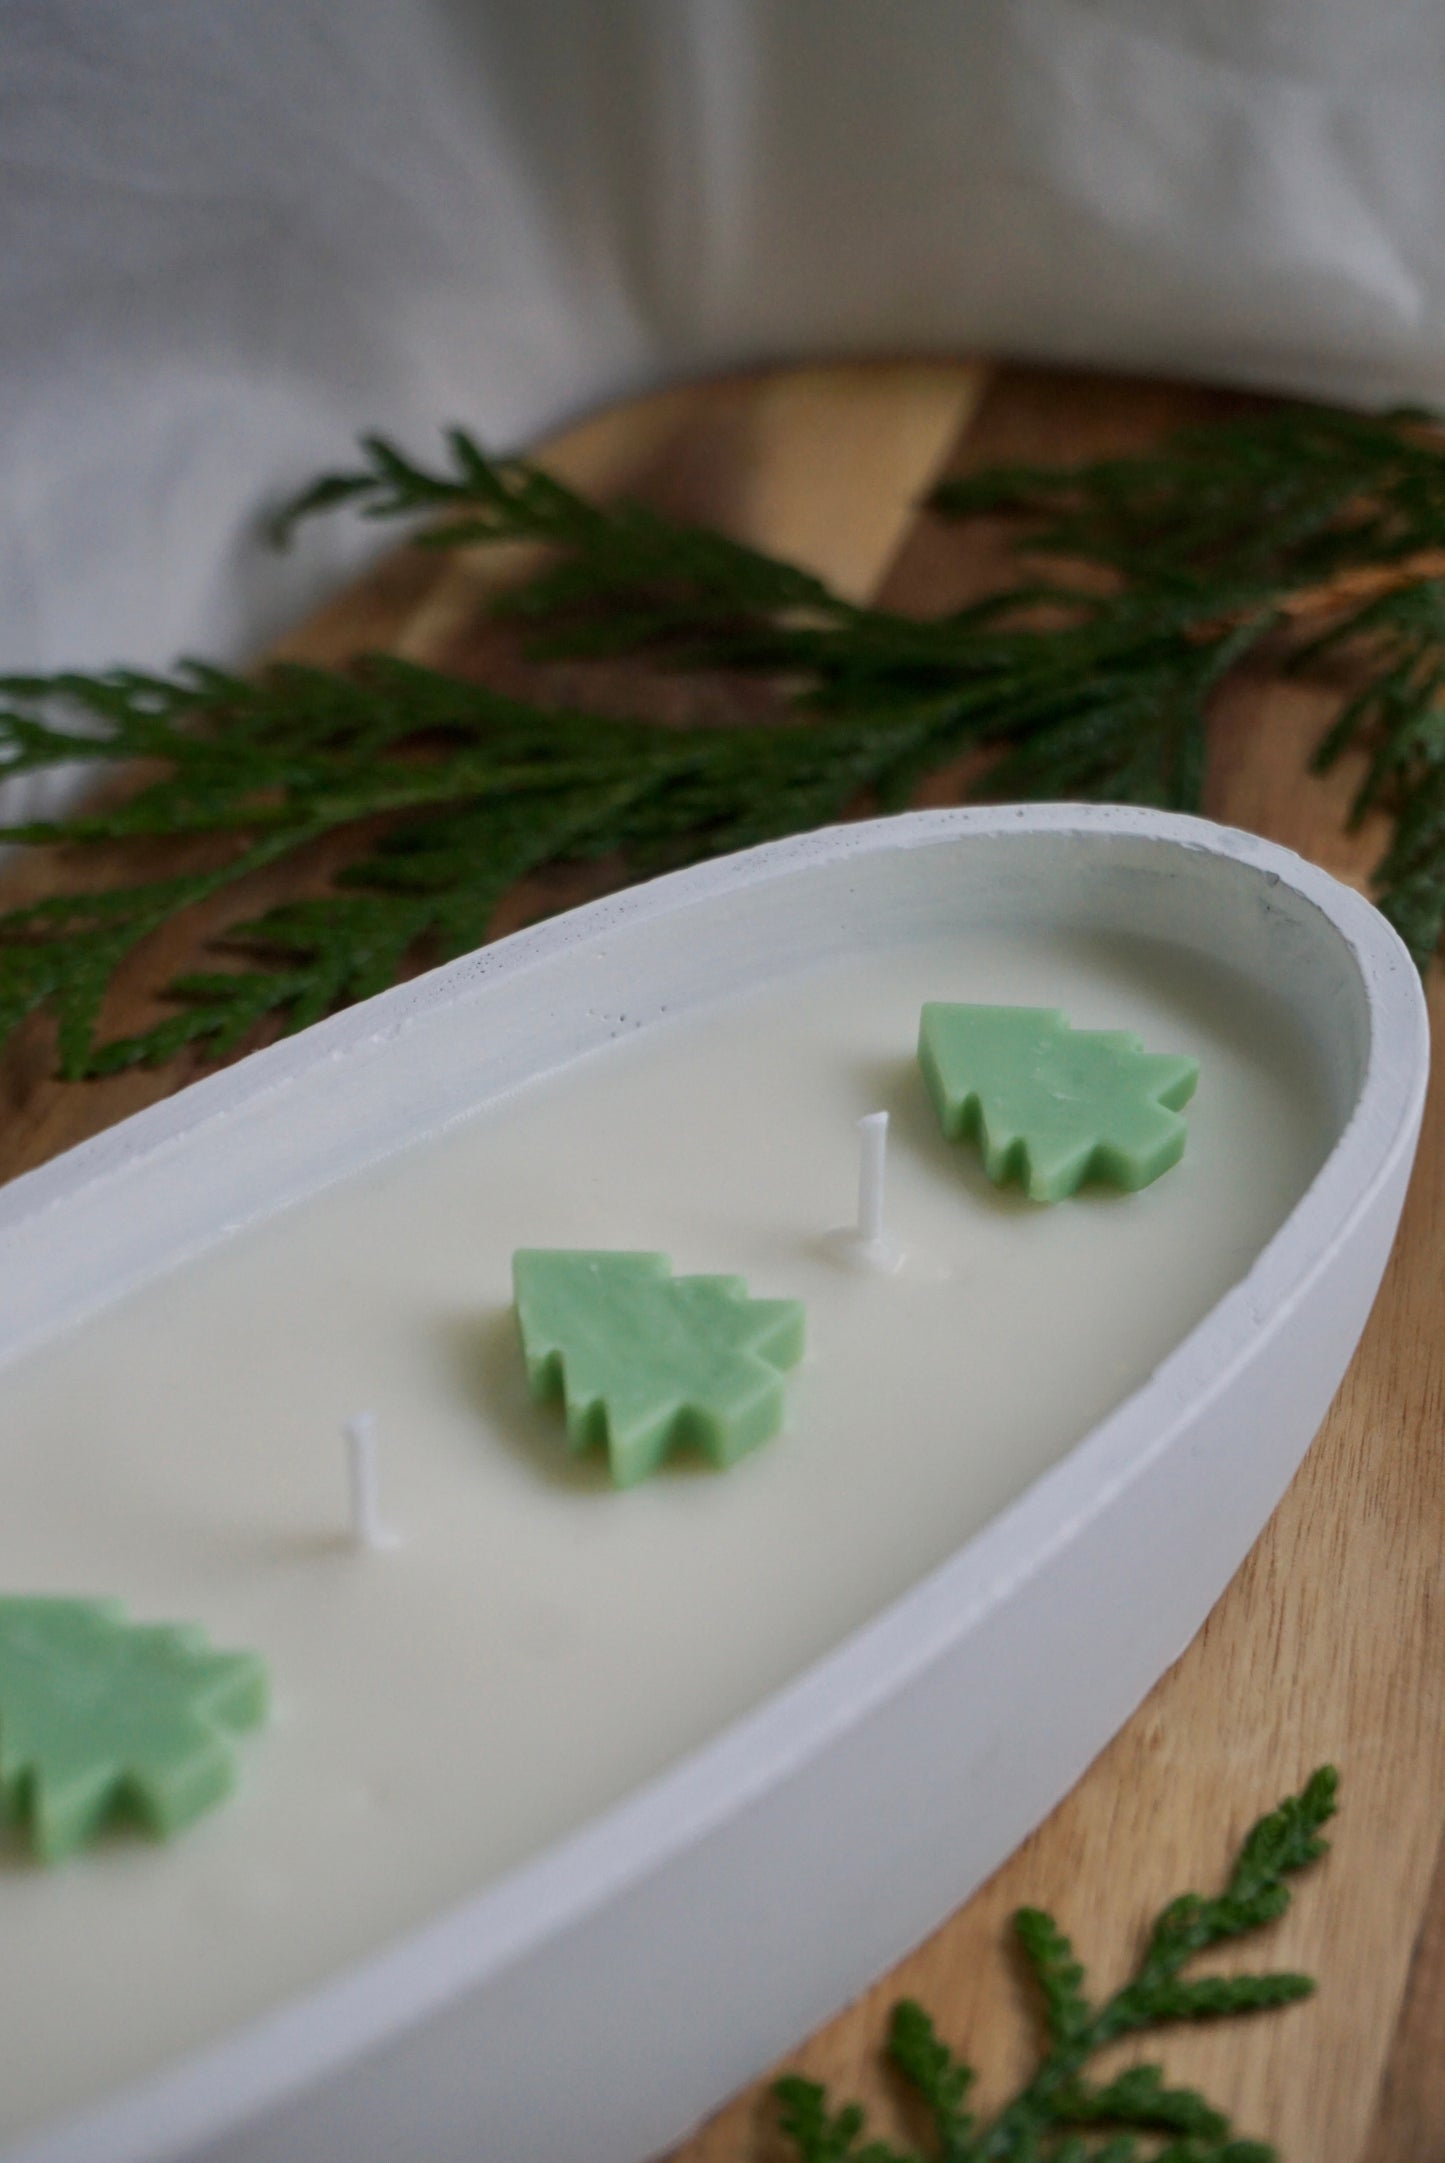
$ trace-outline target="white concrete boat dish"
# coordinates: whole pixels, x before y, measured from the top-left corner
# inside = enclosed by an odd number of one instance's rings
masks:
[[[1295,1033],[1327,1131],[1296,1199],[1212,1306],[1093,1427],[968,1537],[804,1668],[589,1820],[321,1984],[112,2094],[0,2142],[5,2163],[639,2163],[679,2137],[939,1923],[1056,1803],[1196,1632],[1283,1493],[1337,1387],[1379,1285],[1413,1160],[1428,1065],[1423,996],[1402,944],[1366,901],[1284,850],[1204,822],[1126,809],[1048,806],[923,814],[817,833],[666,878],[507,939],[242,1062],[40,1169],[0,1194],[0,1436],[9,1383],[43,1345],[77,1343],[121,1298],[622,1037],[661,1038],[675,1016],[858,954],[976,933],[1136,941],[1235,981]]]

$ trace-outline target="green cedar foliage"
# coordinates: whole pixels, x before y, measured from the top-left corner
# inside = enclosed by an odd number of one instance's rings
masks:
[[[1326,1852],[1319,1830],[1335,1811],[1337,1775],[1328,1766],[1252,1828],[1239,1852],[1224,1891],[1214,1898],[1185,1893],[1163,1909],[1149,1932],[1133,1975],[1117,1992],[1097,2003],[1087,1995],[1085,1971],[1052,1916],[1026,1908],[1014,1917],[1017,1942],[1040,1999],[1045,2044],[1038,2065],[1017,2094],[985,2125],[968,2108],[974,2073],[938,2036],[926,2012],[908,2000],[895,2007],[887,2045],[888,2058],[931,2131],[928,2155],[939,2163],[1276,2163],[1272,2146],[1234,2135],[1226,2116],[1193,2090],[1167,2088],[1160,2068],[1143,2063],[1100,2083],[1086,2078],[1087,2063],[1110,2042],[1177,2022],[1256,2012],[1293,2003],[1312,1992],[1311,1979],[1287,1972],[1191,1978],[1183,1972],[1192,1954],[1255,1932],[1283,1914],[1291,1899],[1285,1880]],[[860,2106],[833,2107],[820,2085],[791,2075],[775,2085],[783,2130],[801,2163],[925,2163],[924,2153],[869,2137]]]
[[[1355,816],[1377,808],[1392,822],[1378,896],[1424,965],[1445,925],[1445,442],[1422,417],[1290,408],[1185,432],[1150,453],[1070,468],[996,467],[936,492],[940,516],[1007,521],[1017,541],[1018,582],[1006,592],[929,622],[850,603],[798,567],[631,503],[597,507],[526,461],[492,459],[459,429],[435,472],[368,437],[357,469],[320,479],[276,521],[282,538],[304,517],[344,505],[374,519],[431,517],[426,546],[530,540],[551,551],[539,575],[499,599],[543,655],[640,656],[661,669],[718,668],[768,677],[783,703],[779,722],[688,731],[507,699],[481,685],[378,656],[342,673],[285,665],[249,681],[195,664],[170,674],[0,678],[0,777],[37,773],[79,757],[101,770],[143,762],[144,779],[123,804],[9,828],[16,841],[113,845],[169,836],[204,855],[204,869],[68,894],[0,914],[0,1042],[32,1011],[56,1024],[62,1073],[75,1077],[168,1058],[186,1044],[221,1058],[266,1024],[292,1028],[482,939],[506,888],[548,865],[610,857],[634,877],[815,826],[863,807],[901,809],[924,778],[968,752],[981,753],[982,791],[994,797],[1075,798],[1199,808],[1214,694],[1245,662],[1348,676],[1339,714],[1316,755],[1325,766],[1353,746],[1369,753]],[[155,929],[263,866],[324,843],[345,863],[317,896],[231,926],[216,962],[165,987],[174,1011],[134,1037],[106,1040],[100,1010],[117,968]]]

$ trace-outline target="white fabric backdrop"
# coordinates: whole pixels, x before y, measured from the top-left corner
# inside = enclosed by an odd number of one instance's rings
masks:
[[[0,667],[167,662],[181,650],[236,656],[292,618],[367,545],[356,527],[317,528],[296,556],[270,557],[257,541],[258,513],[377,425],[424,452],[451,418],[510,448],[573,410],[674,374],[785,354],[994,348],[1376,399],[1402,395],[1445,402],[1445,11],[1427,0],[798,0],[103,0],[12,0],[0,16]]]

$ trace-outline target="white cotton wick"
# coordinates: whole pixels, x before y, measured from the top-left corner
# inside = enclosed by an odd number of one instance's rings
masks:
[[[383,1526],[380,1516],[377,1460],[376,1415],[369,1411],[354,1416],[345,1423],[348,1488],[352,1543],[360,1551],[380,1551],[397,1545],[397,1536]]]
[[[859,1120],[860,1154],[857,1236],[862,1245],[873,1246],[885,1241],[884,1210],[886,1155],[889,1114],[884,1110],[864,1116]]]
[[[836,1247],[853,1266],[884,1274],[895,1272],[904,1260],[904,1251],[885,1229],[885,1177],[889,1113],[880,1110],[857,1121],[860,1146],[857,1224],[853,1231],[833,1236]]]

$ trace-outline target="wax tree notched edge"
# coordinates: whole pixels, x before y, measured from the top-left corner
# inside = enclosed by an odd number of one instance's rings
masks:
[[[799,1301],[750,1298],[743,1278],[723,1275],[673,1276],[668,1256],[646,1252],[529,1249],[516,1252],[513,1262],[515,1309],[531,1393],[538,1400],[562,1398],[570,1448],[605,1447],[614,1484],[628,1487],[652,1473],[676,1447],[696,1447],[717,1467],[727,1466],[777,1433],[784,1414],[783,1373],[802,1357],[805,1313]]]
[[[264,1722],[268,1709],[267,1667],[255,1653],[212,1650],[197,1626],[129,1623],[118,1601],[42,1596],[0,1596],[0,1810],[19,1824],[39,1860],[57,1863],[88,1843],[115,1818],[130,1818],[158,1837],[171,1837],[230,1795],[236,1782],[235,1736]]]
[[[1076,1030],[1058,1009],[931,1002],[921,1010],[918,1060],[943,1133],[948,1140],[978,1139],[986,1174],[996,1186],[1016,1179],[1031,1200],[1053,1203],[1092,1179],[1135,1192],[1180,1162],[1188,1133],[1181,1110],[1195,1092],[1199,1064],[1186,1055],[1151,1052],[1128,1030]]]

